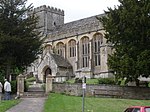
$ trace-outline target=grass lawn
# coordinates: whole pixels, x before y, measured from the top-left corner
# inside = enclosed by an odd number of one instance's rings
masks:
[[[98,79],[86,79],[86,84],[99,84]],[[72,84],[75,83],[75,79],[71,79],[65,82],[70,83]]]
[[[85,101],[85,112],[123,112],[123,110],[129,106],[136,105],[150,105],[150,100],[136,100],[124,99],[106,98],[92,98],[94,97],[87,98],[86,96]],[[68,96],[59,94],[51,93],[45,103],[44,108],[44,112],[82,112],[82,97]]]
[[[20,100],[4,100],[0,101],[0,112],[4,112],[10,108],[14,106],[20,102]]]

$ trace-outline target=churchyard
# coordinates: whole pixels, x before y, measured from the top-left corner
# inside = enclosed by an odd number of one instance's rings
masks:
[[[102,98],[86,97],[85,100],[85,106],[84,108],[85,112],[123,112],[123,110],[129,106],[134,105],[149,105],[150,100],[136,100],[126,99],[108,98]],[[45,103],[44,110],[44,112],[81,112],[82,110],[82,97],[68,96],[61,94],[51,93]]]
[[[124,109],[129,106],[134,105],[149,105],[150,100],[135,100],[127,99],[109,98],[99,98],[89,97],[85,97],[85,112],[119,112],[123,112]],[[65,95],[61,94],[54,93],[50,93],[47,100],[46,101],[44,107],[44,112],[81,112],[82,110],[82,97],[70,96]],[[0,112],[4,112],[11,107],[19,103],[21,101],[19,100],[11,100],[9,101],[2,101],[0,104]]]

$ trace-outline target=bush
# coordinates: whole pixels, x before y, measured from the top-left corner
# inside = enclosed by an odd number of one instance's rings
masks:
[[[75,79],[75,83],[82,83],[82,79],[76,78]]]
[[[24,82],[24,91],[27,92],[29,87],[29,85],[27,81],[25,79]]]
[[[11,84],[11,86],[12,94],[16,94],[17,92],[17,81],[15,80],[10,82]]]
[[[99,84],[116,84],[114,78],[101,78],[98,80]]]
[[[4,75],[0,70],[0,81],[3,85],[4,83],[4,78],[5,80]]]
[[[71,84],[75,83],[75,79],[70,79],[64,82],[66,83],[70,83]]]

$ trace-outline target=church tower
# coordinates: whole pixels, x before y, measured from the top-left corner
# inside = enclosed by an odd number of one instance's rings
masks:
[[[39,30],[45,34],[52,32],[53,30],[59,26],[64,24],[64,11],[53,7],[49,7],[49,6],[44,5],[39,7],[38,7],[34,9],[30,12],[28,13],[30,14],[34,13],[35,15],[39,17],[38,27],[40,27],[40,28]]]

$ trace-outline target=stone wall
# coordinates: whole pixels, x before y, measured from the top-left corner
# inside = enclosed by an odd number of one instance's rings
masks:
[[[52,91],[58,93],[63,93],[76,96],[81,96],[82,94],[82,88],[81,84],[63,84],[59,83],[61,84],[57,83],[53,83],[53,86]]]
[[[123,87],[115,85],[87,85],[86,92],[86,96],[104,97],[115,97],[119,98],[134,99],[150,99],[150,88],[140,87]],[[81,96],[82,94],[82,85],[80,84],[60,84],[56,83],[54,84],[53,85],[53,92],[60,93],[64,93],[70,95]]]
[[[59,26],[64,24],[64,11],[60,9],[44,5],[36,8],[35,8],[29,12],[28,11],[28,15],[30,15],[34,14],[39,17],[37,27],[40,27],[38,30],[42,32],[44,35],[44,33],[48,34],[46,33],[53,31],[53,28],[54,30],[56,26]]]

